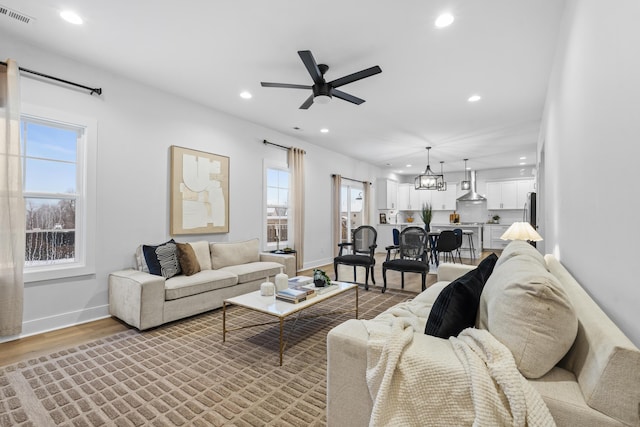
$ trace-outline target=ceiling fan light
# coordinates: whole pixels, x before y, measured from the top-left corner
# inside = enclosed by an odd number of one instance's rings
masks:
[[[326,104],[330,103],[331,99],[331,97],[327,95],[318,95],[314,97],[314,103],[322,104]]]

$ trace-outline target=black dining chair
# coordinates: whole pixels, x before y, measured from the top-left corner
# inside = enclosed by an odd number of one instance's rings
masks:
[[[453,231],[456,237],[456,246],[457,244],[456,252],[460,261],[461,264],[462,262],[460,250],[462,246],[463,242],[463,230],[459,228],[454,228]]]
[[[455,263],[455,257],[454,253],[458,247],[457,239],[456,235],[453,230],[445,230],[440,233],[436,245],[436,249],[438,253],[440,263],[441,262],[447,262],[448,259]]]
[[[387,279],[386,274],[387,270],[397,271],[401,273],[401,288],[404,289],[404,273],[417,273],[422,275],[422,290],[426,290],[426,276],[429,271],[429,265],[427,261],[428,245],[427,233],[423,228],[411,226],[406,228],[400,233],[398,246],[391,246],[387,247],[387,255],[382,267],[384,285],[382,291],[384,293],[387,287]],[[391,251],[395,249],[399,250],[399,258],[395,259],[390,259]]]
[[[335,280],[338,281],[338,264],[353,266],[354,280],[356,283],[356,267],[365,267],[365,290],[368,290],[369,271],[371,274],[371,278],[374,285],[375,283],[374,271],[375,261],[374,253],[376,248],[377,232],[374,227],[365,225],[359,227],[352,231],[352,237],[351,242],[347,242],[339,243],[339,252],[338,256],[334,258],[334,266]],[[343,254],[344,248],[351,248],[351,254]]]

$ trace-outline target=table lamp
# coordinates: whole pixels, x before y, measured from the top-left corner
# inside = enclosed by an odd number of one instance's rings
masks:
[[[514,222],[500,238],[500,239],[505,240],[515,240],[534,241],[539,241],[543,240],[539,233],[527,222]]]

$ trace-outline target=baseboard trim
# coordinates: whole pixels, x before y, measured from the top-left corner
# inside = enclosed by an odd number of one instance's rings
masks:
[[[110,317],[108,304],[100,306],[91,307],[81,310],[58,314],[57,315],[30,320],[23,322],[22,332],[18,335],[9,337],[4,337],[0,338],[0,343],[10,341],[69,327]]]

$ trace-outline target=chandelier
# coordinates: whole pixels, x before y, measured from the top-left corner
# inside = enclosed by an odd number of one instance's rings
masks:
[[[428,156],[428,160],[426,168],[423,174],[416,176],[414,181],[416,190],[437,190],[444,185],[444,180],[442,174],[435,174],[431,169],[429,164],[430,160],[429,154],[431,147],[426,147]]]

